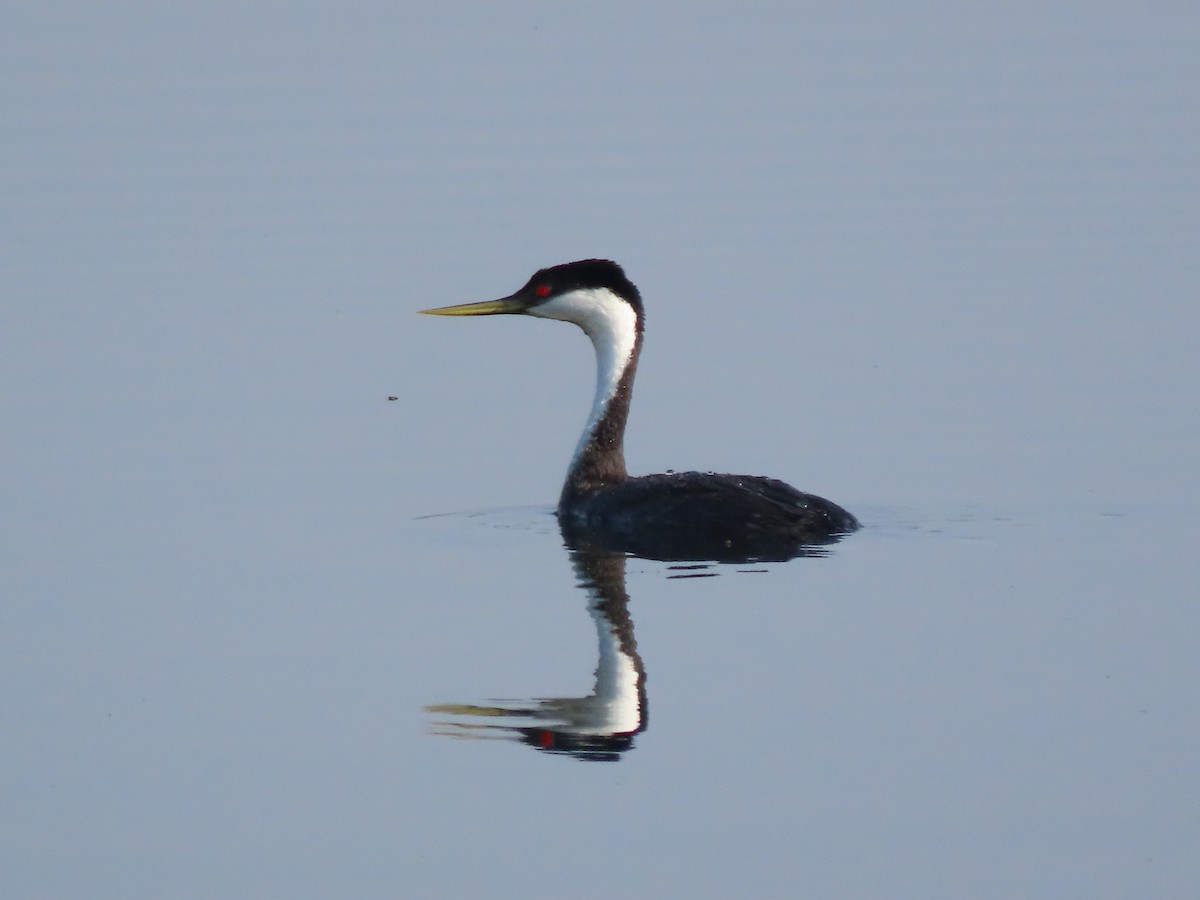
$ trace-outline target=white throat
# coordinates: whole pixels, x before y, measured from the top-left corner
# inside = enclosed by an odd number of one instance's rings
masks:
[[[592,341],[596,353],[597,377],[594,401],[587,423],[575,451],[571,466],[575,466],[615,393],[622,377],[632,358],[637,341],[637,315],[632,306],[607,288],[583,288],[561,295],[527,310],[529,315],[570,322],[580,327]]]

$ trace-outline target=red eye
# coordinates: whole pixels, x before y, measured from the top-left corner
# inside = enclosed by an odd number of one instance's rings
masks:
[[[539,298],[544,298],[550,295],[551,291],[551,286],[547,283],[540,283],[535,289],[535,293]]]

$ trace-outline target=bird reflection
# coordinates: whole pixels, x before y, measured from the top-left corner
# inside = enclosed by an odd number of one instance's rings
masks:
[[[573,550],[570,555],[580,584],[589,594],[588,610],[596,625],[599,655],[592,692],[584,697],[541,698],[524,701],[493,701],[494,705],[439,704],[426,707],[427,712],[463,717],[521,718],[528,724],[511,725],[443,720],[432,725],[435,734],[465,738],[506,738],[522,742],[541,751],[593,761],[615,761],[634,746],[634,736],[646,728],[647,714],[644,667],[636,646],[625,581],[626,557],[622,554]]]
[[[690,531],[668,528],[642,528],[636,520],[623,520],[582,523],[566,517],[560,517],[560,528],[565,545],[581,553],[618,553],[649,560],[683,563],[728,563],[785,562],[796,558],[828,555],[830,546],[839,542],[845,534],[824,535],[817,541],[805,541],[791,534],[758,527],[753,519],[742,529]]]
[[[427,706],[425,711],[455,718],[432,723],[432,733],[453,737],[518,740],[543,752],[567,755],[583,760],[615,761],[634,747],[634,737],[647,728],[646,674],[636,643],[626,587],[626,560],[630,557],[672,562],[670,578],[700,578],[715,575],[713,563],[752,564],[826,554],[838,537],[826,538],[821,545],[797,543],[794,538],[780,541],[772,533],[750,532],[740,535],[736,541],[688,540],[669,533],[639,532],[635,543],[628,532],[596,527],[586,528],[560,520],[560,530],[581,587],[589,594],[588,610],[597,626],[598,660],[592,692],[584,697],[563,697],[508,701],[489,701],[489,705],[445,703]],[[524,720],[522,724],[477,721],[481,719]]]

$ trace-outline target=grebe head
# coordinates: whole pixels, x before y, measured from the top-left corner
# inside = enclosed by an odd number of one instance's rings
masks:
[[[643,309],[640,293],[618,264],[609,260],[587,259],[541,269],[535,273],[523,287],[509,296],[494,300],[422,310],[425,314],[455,316],[472,316],[506,314],[523,314],[569,322],[578,325],[597,344],[612,342],[625,343],[643,331]]]

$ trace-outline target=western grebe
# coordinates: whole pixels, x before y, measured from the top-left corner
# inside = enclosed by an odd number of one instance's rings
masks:
[[[669,559],[746,559],[787,558],[802,554],[804,546],[830,543],[860,527],[854,516],[828,500],[799,491],[782,481],[758,476],[687,472],[631,477],[627,474],[623,445],[635,373],[643,339],[644,315],[640,293],[618,264],[609,260],[589,259],[541,269],[518,291],[501,299],[422,310],[426,314],[449,316],[521,314],[570,322],[582,328],[594,345],[597,361],[597,384],[591,412],[572,458],[558,503],[557,515],[564,532],[573,543]]]

